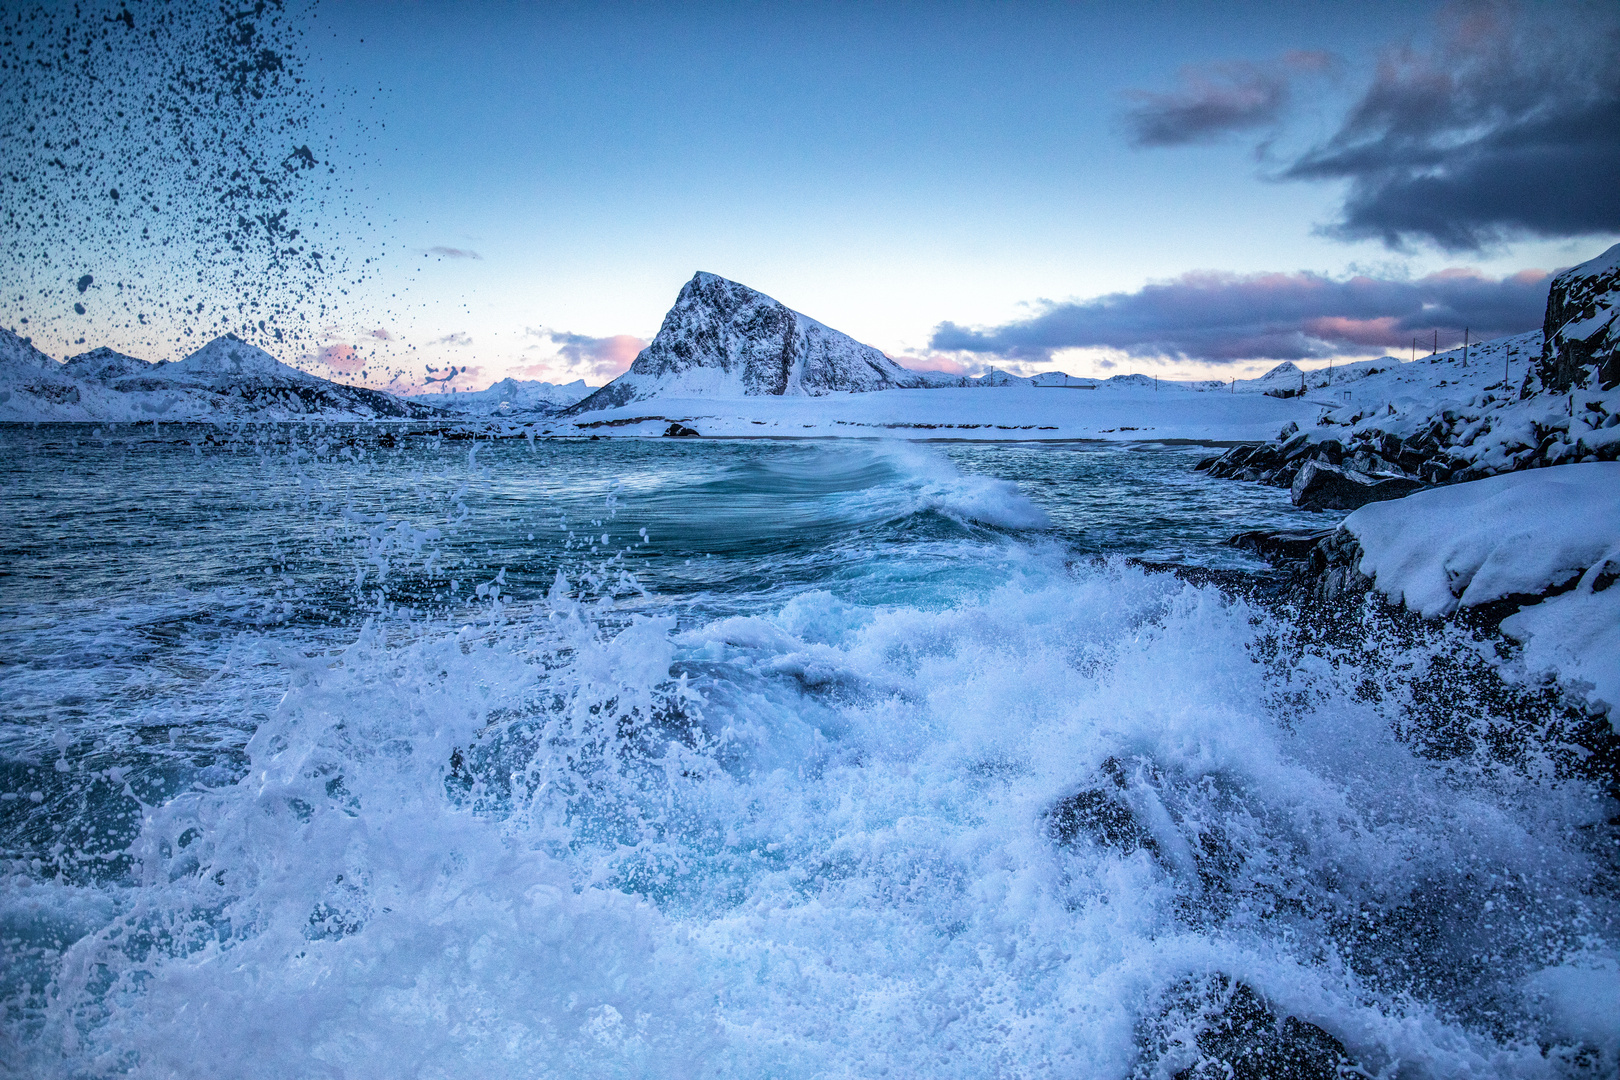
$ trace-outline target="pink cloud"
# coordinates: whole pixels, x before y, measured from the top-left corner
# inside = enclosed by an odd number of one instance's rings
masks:
[[[964,375],[969,373],[969,367],[957,359],[941,354],[928,354],[921,356],[889,357],[906,369],[918,371],[933,371],[956,375]]]
[[[318,352],[316,358],[320,363],[338,372],[348,375],[352,375],[364,369],[367,363],[367,358],[361,355],[354,346],[347,344],[334,344],[322,347]]]
[[[1306,320],[1302,325],[1307,333],[1322,340],[1384,348],[1404,344],[1412,335],[1403,333],[1395,317],[1360,319],[1332,316]]]

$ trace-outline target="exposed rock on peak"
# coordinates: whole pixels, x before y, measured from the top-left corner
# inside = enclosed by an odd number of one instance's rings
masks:
[[[151,362],[127,355],[107,347],[101,347],[69,358],[64,365],[65,372],[73,377],[100,382],[112,382],[123,378],[150,374],[162,366],[165,362]]]
[[[746,286],[700,271],[684,286],[652,343],[638,355],[628,372],[570,409],[571,413],[614,407],[658,396],[712,396],[815,395],[927,386],[926,378],[902,368],[883,354]]]
[[[1543,389],[1562,394],[1573,387],[1611,389],[1620,383],[1620,325],[1616,325],[1620,304],[1620,243],[1595,258],[1561,273],[1551,282],[1543,330],[1544,344],[1537,372]]]

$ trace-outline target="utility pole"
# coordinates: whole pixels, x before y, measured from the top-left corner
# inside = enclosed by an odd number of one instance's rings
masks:
[[[1465,338],[1462,365],[1465,369],[1467,367],[1469,344],[1469,330],[1465,327]]]
[[[1505,351],[1504,360],[1504,380],[1503,384],[1504,396],[1507,392],[1510,384],[1510,365],[1513,349],[1511,346]]]
[[[1437,355],[1438,349],[1438,331],[1436,327],[1434,331],[1434,338],[1431,356]]]
[[[1411,360],[1415,363],[1415,348],[1416,340],[1415,335],[1412,339],[1411,348]]]

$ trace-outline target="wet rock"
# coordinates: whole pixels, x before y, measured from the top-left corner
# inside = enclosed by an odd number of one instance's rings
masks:
[[[1242,982],[1221,974],[1205,981],[1184,983],[1172,991],[1160,1016],[1144,1031],[1152,1072],[1140,1068],[1137,1075],[1161,1075],[1173,1068],[1176,1080],[1327,1080],[1368,1075],[1354,1063],[1341,1043],[1323,1028],[1293,1016],[1279,1016],[1256,991]]]
[[[1400,498],[1424,487],[1423,482],[1400,476],[1375,476],[1310,460],[1297,471],[1291,486],[1291,498],[1294,505],[1307,509],[1333,509],[1352,510],[1371,502]]]
[[[1098,787],[1084,790],[1059,802],[1049,814],[1049,827],[1053,838],[1063,844],[1070,844],[1083,837],[1089,837],[1096,842],[1126,854],[1141,848],[1156,853],[1158,846],[1151,834],[1139,823],[1130,807],[1123,801],[1118,790]]]
[[[664,437],[695,437],[701,435],[698,431],[694,429],[683,425],[677,422],[672,422],[664,433]]]
[[[1307,559],[1314,548],[1324,539],[1332,535],[1335,530],[1329,529],[1304,532],[1279,532],[1260,530],[1241,533],[1228,539],[1227,544],[1269,558],[1295,561]]]

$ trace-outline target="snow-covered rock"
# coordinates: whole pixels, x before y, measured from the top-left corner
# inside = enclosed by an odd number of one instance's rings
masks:
[[[1515,596],[1533,596],[1575,581],[1607,555],[1620,559],[1620,463],[1590,463],[1513,473],[1416,493],[1399,501],[1369,504],[1349,515],[1342,526],[1362,543],[1361,572],[1373,580],[1380,592],[1429,618]]]
[[[1602,707],[1620,706],[1620,589],[1611,587],[1620,575],[1620,462],[1595,462],[1516,472],[1422,492],[1397,501],[1367,505],[1346,517],[1342,529],[1360,542],[1360,571],[1385,596],[1429,618],[1497,603],[1523,605],[1500,623],[1503,633],[1523,643],[1523,663],[1529,674],[1554,676]]]
[[[629,371],[571,408],[572,414],[617,407],[654,398],[684,397],[812,396],[932,385],[932,381],[902,367],[882,353],[741,284],[700,271],[683,288],[652,343],[637,356]]]
[[[446,410],[482,417],[548,417],[580,401],[596,389],[579,380],[565,384],[507,378],[493,384],[484,390],[449,393],[423,393],[410,396],[410,400]]]
[[[1620,256],[1619,243],[1597,257],[1560,273],[1551,283],[1543,330],[1544,345],[1537,372],[1543,389],[1562,394],[1574,387],[1610,390],[1620,385]]]

